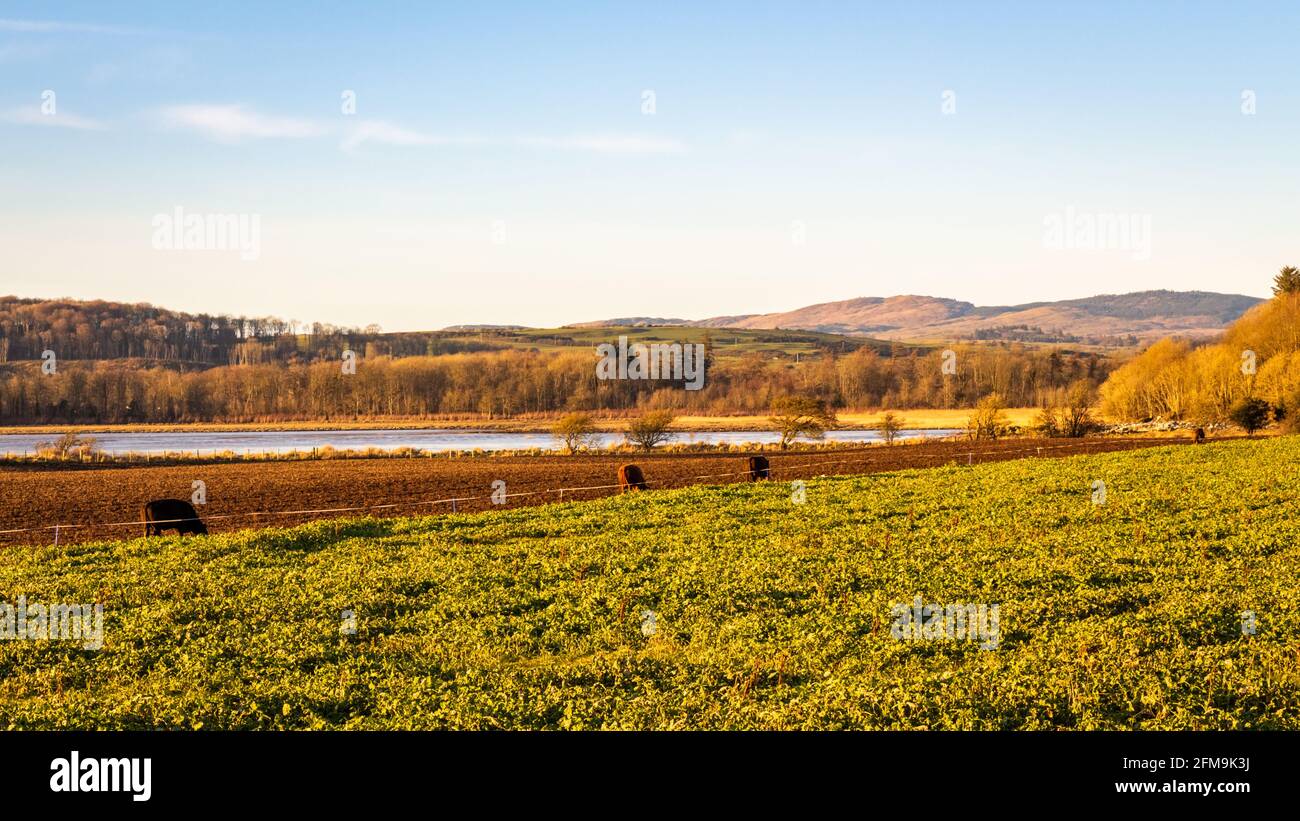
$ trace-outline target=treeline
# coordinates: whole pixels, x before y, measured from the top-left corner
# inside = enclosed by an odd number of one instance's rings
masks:
[[[500,349],[501,345],[453,339],[440,332],[385,334],[376,326],[349,328],[320,323],[307,324],[270,317],[253,317],[181,313],[149,305],[96,301],[25,299],[5,295],[0,298],[0,363],[39,359],[45,350],[54,351],[59,360],[101,361],[139,359],[162,363],[206,366],[274,363],[303,364],[338,358],[340,351],[350,348],[365,356],[434,356],[452,353]]]
[[[671,381],[597,380],[594,350],[547,352],[512,350],[427,356],[369,356],[360,358],[353,374],[344,373],[338,359],[304,364],[245,364],[195,370],[136,362],[60,361],[56,374],[43,374],[37,362],[0,367],[0,420],[6,423],[219,422],[341,419],[358,417],[478,414],[495,417],[577,410],[611,412],[664,408],[699,414],[766,413],[776,397],[794,393],[816,396],[836,408],[946,408],[971,406],[981,397],[997,392],[1010,405],[1037,406],[1078,380],[1099,385],[1110,369],[1101,355],[1016,348],[965,347],[890,358],[865,347],[841,356],[829,354],[801,362],[759,354],[708,359],[704,389],[692,392]]]
[[[1276,276],[1273,299],[1255,306],[1232,325],[1218,342],[1198,345],[1183,339],[1169,338],[1157,342],[1117,370],[1101,388],[1103,412],[1114,419],[1139,421],[1159,418],[1220,424],[1231,419],[1233,408],[1245,400],[1258,399],[1268,403],[1274,419],[1280,421],[1300,416],[1300,270],[1287,266]]]

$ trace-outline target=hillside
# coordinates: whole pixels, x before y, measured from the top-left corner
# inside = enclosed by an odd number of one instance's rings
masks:
[[[725,329],[750,333],[715,335],[715,342],[726,336],[730,356],[760,350],[794,354],[825,350],[849,351],[865,346],[890,353],[891,342],[926,343],[954,340],[1010,341],[1124,346],[1170,335],[1205,337],[1215,335],[1261,300],[1248,296],[1198,292],[1151,291],[1062,301],[983,307],[958,300],[912,295],[861,298],[813,305],[782,313],[722,316],[699,320],[644,316],[575,323],[558,329],[530,328],[518,325],[464,324],[431,331],[385,333],[375,325],[352,328],[263,317],[193,314],[137,303],[0,297],[0,363],[37,360],[43,350],[52,349],[66,360],[133,359],[194,366],[270,363],[308,363],[336,359],[345,347],[371,356],[422,356],[518,348],[548,349],[583,346],[607,340],[602,328],[624,328],[650,342],[654,337],[682,338],[684,333],[667,328]],[[687,333],[698,342],[704,335]]]
[[[794,357],[833,351],[843,353],[867,347],[884,355],[908,355],[926,348],[857,336],[850,338],[808,330],[738,329],[721,336],[704,327],[693,329],[685,320],[636,318],[603,323],[584,323],[557,329],[532,328],[516,325],[469,324],[452,326],[437,331],[385,332],[374,325],[362,328],[303,323],[273,318],[185,313],[145,304],[59,299],[23,299],[0,296],[0,374],[8,363],[38,362],[43,350],[54,350],[60,361],[116,361],[140,367],[161,364],[180,369],[249,364],[306,364],[336,360],[346,347],[368,357],[416,357],[508,350],[537,351],[588,350],[621,334],[636,342],[702,342],[713,336],[718,356],[731,357],[757,353]],[[624,329],[616,335],[604,329],[612,324]]]
[[[800,329],[910,341],[965,340],[969,339],[1098,344],[1135,344],[1174,334],[1192,337],[1212,337],[1262,299],[1242,295],[1158,290],[1061,301],[983,307],[957,300],[912,295],[860,298],[809,306],[786,312],[705,319],[690,324],[713,327]]]
[[[570,328],[617,327],[645,327],[668,326],[688,326],[693,324],[689,320],[674,318],[652,317],[626,317],[607,320],[571,323],[563,327]]]
[[[22,591],[32,602],[105,602],[101,651],[87,652],[74,642],[0,641],[0,669],[7,670],[0,725],[15,729],[87,728],[352,729],[466,728],[521,729],[1300,729],[1300,682],[1294,658],[1300,632],[1295,592],[1300,582],[1300,440],[1293,437],[1091,456],[809,479],[802,505],[781,482],[690,488],[515,510],[388,520],[365,519],[232,534],[10,550],[0,568],[0,589]],[[985,606],[979,636],[897,634],[897,606],[925,604]],[[1098,478],[1109,486],[1105,505],[1094,505],[1089,490]]]
[[[38,360],[44,350],[53,350],[60,360],[141,360],[171,364],[208,366],[276,361],[312,361],[324,355],[336,356],[344,336],[363,332],[320,324],[309,325],[275,318],[185,313],[142,303],[123,303],[103,300],[37,299],[0,296],[0,363]]]

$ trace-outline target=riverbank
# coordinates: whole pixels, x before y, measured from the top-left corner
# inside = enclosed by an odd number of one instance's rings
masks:
[[[472,415],[425,418],[383,418],[224,423],[168,423],[102,424],[96,423],[18,426],[0,426],[0,434],[59,435],[70,432],[92,435],[99,433],[230,433],[341,430],[445,430],[523,433],[547,433],[558,418],[557,414],[494,418]],[[677,418],[671,430],[678,433],[742,431],[771,427],[765,415],[700,416],[683,415]],[[964,428],[972,409],[919,409],[893,411],[902,421],[903,430]],[[885,411],[843,411],[837,415],[840,429],[869,429],[878,427]],[[1031,426],[1038,412],[1037,408],[1012,408],[1005,411],[1009,425],[1023,427]],[[620,432],[626,429],[628,417],[592,417],[597,429],[603,432]]]
[[[363,459],[436,459],[440,460],[499,459],[558,456],[567,457],[614,457],[633,458],[646,455],[645,451],[627,442],[612,445],[581,448],[573,455],[556,446],[524,448],[428,450],[413,447],[349,449],[328,446],[286,451],[245,451],[208,449],[113,453],[99,450],[60,457],[30,454],[0,454],[0,467],[47,469],[82,469],[100,466],[106,467],[188,465]],[[778,453],[787,454],[851,450],[884,443],[879,441],[796,440],[783,451],[773,442],[681,442],[656,445],[652,454],[699,455]],[[892,445],[897,447],[964,438],[951,431],[945,435],[901,435]]]

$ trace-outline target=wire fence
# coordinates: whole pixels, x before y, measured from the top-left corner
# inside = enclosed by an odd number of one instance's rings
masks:
[[[566,494],[572,496],[582,492],[616,490],[623,487],[620,483],[552,488],[501,494],[454,496],[436,499],[309,509],[250,511],[200,516],[200,521],[207,522],[246,518],[308,516],[369,512],[407,508],[448,506],[450,512],[458,512],[460,506],[476,502],[500,505],[497,499],[555,496],[557,501],[563,502]],[[1104,451],[1130,449],[1111,446],[1116,444],[1131,445],[1135,448],[1155,446],[1163,444],[1187,444],[1188,440],[1171,438],[1132,440],[1125,442],[1086,440],[1065,444],[1036,446],[1017,449],[1001,448],[925,455],[915,454],[915,460],[941,459],[947,462],[958,462],[965,456],[967,465],[973,465],[977,457],[990,456],[996,457],[1030,453],[1040,456],[1045,451],[1074,450],[1092,448]],[[32,527],[0,529],[0,536],[26,533],[53,532],[55,546],[59,544],[61,534],[68,531],[105,529],[175,524],[195,521],[187,518],[105,522],[60,523]],[[781,473],[787,473],[830,466],[877,464],[883,463],[883,453],[874,458],[826,459],[794,465],[780,464]],[[663,488],[698,483],[704,480],[751,475],[751,471],[747,469],[658,480],[647,480],[645,484]],[[908,465],[895,465],[896,470],[909,469]]]

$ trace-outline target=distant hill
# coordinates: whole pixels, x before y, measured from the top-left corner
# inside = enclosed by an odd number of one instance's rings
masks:
[[[687,324],[705,327],[756,329],[792,329],[910,341],[989,339],[1100,344],[1130,344],[1176,334],[1191,337],[1214,336],[1262,299],[1245,295],[1157,290],[1070,300],[980,307],[968,302],[925,296],[867,297],[813,305],[786,312],[720,317],[694,321]]]
[[[1214,336],[1263,299],[1241,295],[1161,290],[1008,306],[978,306],[958,300],[912,295],[860,298],[814,305],[779,313],[723,316],[700,320],[653,317],[629,317],[570,325],[560,329],[534,329],[516,325],[463,324],[436,331],[385,333],[376,326],[350,328],[255,317],[184,313],[144,304],[0,296],[0,364],[38,360],[46,348],[67,360],[140,360],[184,368],[277,362],[301,363],[335,359],[345,347],[360,351],[366,356],[422,356],[518,348],[549,350],[596,344],[600,328],[620,328],[651,339],[678,339],[680,334],[670,329],[732,329],[751,333],[714,337],[731,355],[751,351],[794,354],[824,350],[849,351],[866,345],[881,351],[907,351],[913,346],[946,341],[981,340],[1128,346],[1171,335],[1199,338]]]
[[[452,332],[457,333],[487,331],[516,331],[529,330],[528,326],[519,325],[497,324],[460,324],[445,327],[440,330],[443,332]]]
[[[175,370],[200,370],[217,366],[273,363],[291,365],[337,360],[343,350],[352,349],[366,358],[428,356],[495,351],[591,351],[594,346],[624,335],[637,342],[703,342],[712,338],[709,327],[690,327],[686,320],[642,318],[618,319],[613,334],[609,322],[550,329],[498,324],[461,324],[435,331],[384,332],[377,326],[353,328],[279,320],[275,318],[186,313],[145,304],[0,296],[0,377],[38,365],[44,350],[54,350],[59,361],[113,361],[126,368],[164,367]],[[740,357],[751,353],[796,358],[832,351],[843,353],[867,347],[885,356],[905,356],[926,350],[926,346],[790,329],[734,329],[714,340],[718,357]]]
[[[563,326],[565,328],[619,327],[650,327],[673,326],[689,326],[695,324],[688,320],[682,319],[647,317],[629,317],[598,321],[574,323]]]

